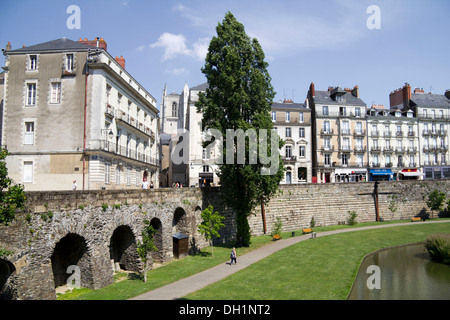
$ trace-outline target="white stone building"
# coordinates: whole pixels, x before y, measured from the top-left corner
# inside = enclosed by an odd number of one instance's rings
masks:
[[[311,110],[301,103],[295,103],[291,100],[286,100],[283,102],[277,102],[272,104],[271,111],[271,116],[274,127],[278,134],[285,144],[280,151],[284,163],[285,173],[284,179],[280,182],[283,184],[312,183],[312,162],[311,139]]]
[[[78,190],[140,188],[144,182],[158,186],[158,112],[155,99],[126,71],[124,57],[113,58],[107,51],[107,44],[103,39],[74,41],[64,38],[56,40],[14,50],[8,45],[5,51],[5,77],[2,145],[6,146],[11,154],[7,159],[9,174],[18,183],[24,184],[26,190],[71,190],[76,179]]]

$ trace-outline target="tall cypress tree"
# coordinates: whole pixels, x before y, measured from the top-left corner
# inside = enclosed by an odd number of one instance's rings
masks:
[[[208,87],[204,93],[200,93],[197,104],[197,111],[203,114],[202,130],[214,129],[220,131],[224,138],[227,134],[227,130],[241,130],[247,133],[253,130],[257,135],[245,140],[245,150],[247,155],[243,163],[238,161],[237,148],[229,149],[229,144],[235,142],[235,138],[227,138],[222,147],[222,162],[219,166],[219,175],[222,196],[228,205],[234,209],[236,216],[237,238],[240,244],[246,246],[250,245],[250,230],[248,222],[248,217],[254,208],[262,202],[266,203],[276,192],[279,184],[283,177],[283,164],[278,150],[283,146],[278,135],[272,136],[270,130],[273,129],[270,113],[275,93],[271,83],[271,78],[267,70],[268,63],[264,61],[265,55],[258,41],[249,37],[246,33],[244,27],[229,11],[222,22],[216,27],[217,34],[210,42],[205,64],[202,70],[207,79]],[[276,168],[269,174],[261,174],[261,169],[267,166],[267,157],[272,159],[276,158]],[[249,144],[257,145],[257,162],[250,161],[250,154],[256,152]],[[227,158],[227,150],[233,152],[234,162],[229,164],[230,154]],[[260,133],[264,131],[267,135],[267,139]],[[266,139],[265,143],[261,143],[261,139]],[[271,148],[273,141],[276,148]]]

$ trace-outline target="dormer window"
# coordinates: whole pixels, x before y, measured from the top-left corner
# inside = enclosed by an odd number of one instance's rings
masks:
[[[401,117],[401,112],[400,111],[396,111],[395,113],[395,117]]]

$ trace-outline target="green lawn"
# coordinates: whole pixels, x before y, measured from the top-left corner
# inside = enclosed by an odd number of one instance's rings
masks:
[[[224,280],[188,296],[192,299],[345,299],[355,276],[358,267],[364,255],[379,248],[405,243],[423,241],[428,233],[443,232],[450,233],[450,223],[445,224],[421,225],[352,232],[338,235],[320,237],[320,232],[353,227],[349,225],[314,228],[319,236],[314,240],[308,240],[285,249]],[[163,266],[148,272],[148,282],[144,283],[140,278],[133,277],[98,290],[80,289],[68,294],[58,296],[59,300],[122,300],[130,298],[202,271],[227,261],[233,243],[214,247],[214,256],[211,256],[211,248],[203,248],[200,254],[171,262]],[[239,255],[271,243],[271,236],[252,237],[252,245],[248,248],[239,248]],[[355,225],[357,227],[381,224],[375,222]],[[283,238],[291,237],[291,232],[282,233]],[[302,231],[296,231],[297,236]]]
[[[187,296],[184,298],[199,300],[212,300],[216,299],[231,300],[339,300],[346,299],[356,275],[360,264],[365,255],[378,249],[386,247],[424,241],[427,235],[433,233],[450,233],[450,223],[438,224],[416,225],[351,232],[322,237],[318,234],[317,239],[304,241],[279,251],[265,259],[223,280]]]

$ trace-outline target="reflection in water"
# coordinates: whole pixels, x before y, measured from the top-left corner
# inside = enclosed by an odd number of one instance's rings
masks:
[[[427,251],[423,244],[415,244],[378,251],[366,257],[362,262],[352,289],[348,297],[349,300],[436,300],[443,299],[450,300],[450,266],[443,264],[431,261]],[[367,268],[372,265],[376,265],[380,267],[380,289],[375,289],[369,290],[366,284],[368,278],[372,276],[372,273],[367,273]]]

